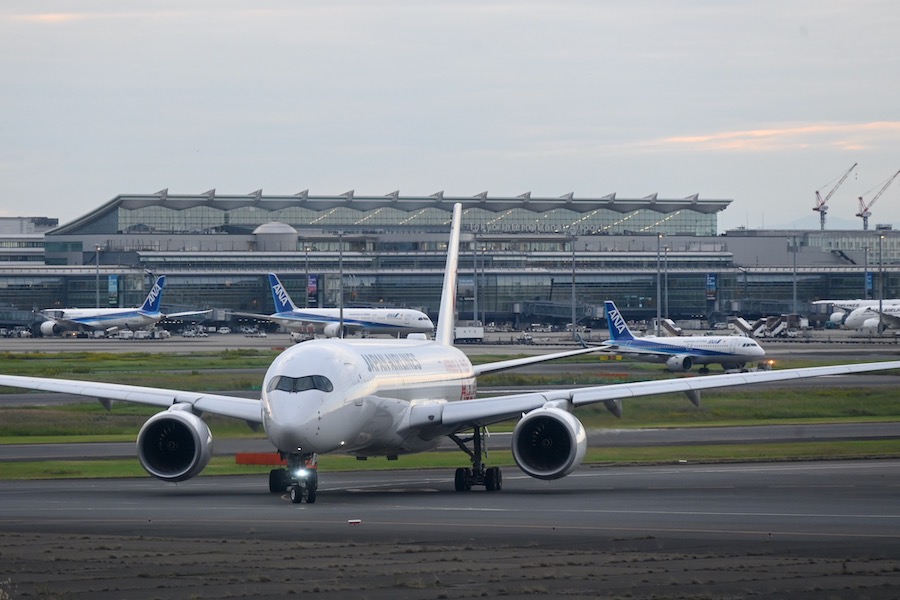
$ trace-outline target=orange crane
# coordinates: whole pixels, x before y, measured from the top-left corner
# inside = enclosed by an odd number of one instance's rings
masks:
[[[868,230],[868,221],[871,214],[870,209],[874,204],[900,174],[900,170],[888,179],[881,188],[867,204],[861,195],[859,198],[859,211],[855,215],[863,219],[863,230]]]
[[[854,169],[857,167],[858,163],[854,163],[842,176],[839,180],[823,199],[820,193],[821,189],[815,191],[816,200],[816,204],[812,209],[820,213],[820,220],[821,230],[825,230],[826,217],[828,209],[827,202],[835,192],[843,183]]]

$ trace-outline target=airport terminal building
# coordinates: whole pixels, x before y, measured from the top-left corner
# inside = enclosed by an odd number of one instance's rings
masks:
[[[228,320],[228,311],[270,313],[273,307],[265,273],[277,272],[299,306],[337,306],[342,292],[344,306],[405,306],[437,316],[452,204],[462,203],[463,215],[458,318],[519,325],[535,322],[568,323],[574,318],[586,324],[602,317],[602,301],[613,298],[629,319],[645,319],[660,313],[676,319],[720,319],[737,312],[749,317],[809,311],[809,302],[821,298],[877,297],[883,280],[885,297],[897,296],[900,241],[894,230],[879,225],[874,231],[735,230],[717,236],[717,216],[733,202],[727,199],[641,197],[537,197],[447,196],[357,195],[352,191],[338,195],[264,195],[261,190],[247,195],[171,194],[166,189],[156,194],[122,194],[72,222],[47,230],[15,234],[0,227],[0,322],[21,319],[23,312],[48,308],[140,305],[154,275],[168,275],[163,301],[165,311],[214,308],[214,320]]]

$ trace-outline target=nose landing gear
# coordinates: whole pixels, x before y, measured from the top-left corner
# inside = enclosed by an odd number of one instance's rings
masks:
[[[275,469],[271,470],[269,476],[269,490],[273,493],[281,493],[289,491],[291,501],[296,504],[301,503],[305,500],[308,504],[315,503],[317,496],[317,485],[318,481],[317,466],[317,454],[288,454],[286,456],[288,464],[287,468]]]

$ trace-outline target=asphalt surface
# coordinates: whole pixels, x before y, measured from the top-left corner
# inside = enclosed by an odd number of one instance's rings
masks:
[[[0,482],[0,555],[5,585],[24,597],[159,598],[221,597],[274,598],[308,592],[328,598],[463,598],[483,596],[597,598],[896,598],[900,593],[900,460],[772,464],[581,468],[562,480],[545,483],[507,469],[502,492],[453,492],[452,474],[441,471],[321,473],[317,504],[292,504],[285,494],[269,494],[265,476],[201,477],[174,486],[149,479]]]

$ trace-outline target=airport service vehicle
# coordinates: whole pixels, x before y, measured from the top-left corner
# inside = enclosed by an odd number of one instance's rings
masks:
[[[737,335],[716,335],[671,337],[653,336],[635,337],[613,301],[605,301],[605,309],[610,338],[599,345],[606,351],[614,354],[629,356],[645,361],[665,364],[671,372],[689,372],[694,365],[701,365],[700,373],[705,374],[709,372],[708,364],[721,364],[725,370],[738,369],[745,369],[748,362],[762,359],[766,353],[753,338]]]
[[[209,310],[188,311],[167,314],[159,311],[166,278],[164,275],[157,278],[143,304],[135,308],[86,308],[43,309],[40,313],[46,320],[39,326],[43,336],[59,335],[66,331],[97,330],[111,332],[121,329],[133,331],[150,327],[164,319],[198,315],[213,312]]]
[[[564,477],[578,467],[586,453],[587,437],[583,424],[574,414],[578,408],[599,403],[618,416],[625,398],[684,391],[695,402],[703,389],[900,368],[900,361],[692,377],[588,387],[530,391],[504,396],[476,398],[477,376],[563,357],[599,351],[594,347],[473,365],[464,353],[452,345],[462,205],[453,205],[452,226],[435,340],[427,340],[424,334],[413,334],[401,340],[322,338],[289,347],[275,358],[263,378],[259,399],[160,388],[0,374],[0,385],[97,397],[103,402],[119,400],[157,406],[163,409],[144,424],[137,437],[137,458],[148,473],[166,482],[181,482],[199,474],[211,459],[212,434],[200,415],[210,413],[241,419],[253,426],[262,425],[275,452],[287,464],[269,471],[269,492],[288,495],[293,502],[316,502],[318,485],[317,456],[326,453],[349,453],[360,457],[383,456],[392,457],[434,449],[443,437],[450,437],[468,456],[470,465],[455,469],[454,488],[463,493],[478,485],[493,493],[504,486],[499,467],[485,465],[485,427],[505,420],[518,420],[511,438],[512,454],[518,467],[529,476],[547,481]]]
[[[239,316],[250,317],[275,322],[289,330],[301,334],[307,334],[311,338],[314,333],[322,333],[326,337],[344,337],[350,333],[357,332],[365,334],[388,334],[394,336],[400,336],[412,333],[432,334],[434,325],[430,318],[421,311],[404,308],[298,308],[275,273],[268,273],[275,310],[274,314],[232,313]]]

